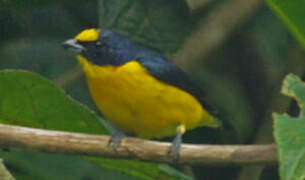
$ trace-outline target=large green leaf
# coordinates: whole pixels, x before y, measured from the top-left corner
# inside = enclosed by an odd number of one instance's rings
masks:
[[[100,118],[88,109],[69,98],[64,92],[59,89],[50,81],[36,74],[23,71],[15,71],[5,70],[0,72],[0,123],[19,125],[40,128],[96,134],[108,134],[107,130],[102,124]],[[187,178],[178,173],[172,175],[163,170],[159,164],[134,161],[105,159],[101,158],[94,158],[94,161],[102,165],[103,167],[113,169],[127,174],[137,178],[146,179],[172,179],[177,178],[183,179]]]
[[[89,179],[93,180],[98,179],[116,179],[129,180],[133,180],[136,178],[123,174],[116,172],[118,171],[106,169],[96,164],[84,161],[82,157],[57,154],[52,154],[40,153],[28,152],[20,150],[11,149],[9,152],[0,150],[0,157],[3,158],[5,163],[12,173],[13,173],[17,180],[70,180],[80,180]]]
[[[94,134],[106,134],[107,130],[102,125],[96,115],[88,109],[80,105],[65,95],[65,93],[53,85],[52,82],[45,79],[33,73],[22,71],[0,71],[0,123],[12,124],[39,128],[44,128],[48,129],[68,131],[89,133]]]
[[[191,19],[191,15],[185,1],[181,0],[172,1],[164,0],[145,1],[123,0],[99,0],[100,14],[99,12],[100,23],[103,28],[110,28],[123,34],[127,35],[136,41],[156,49],[165,53],[171,53],[176,51],[183,43],[185,39],[195,25]]]
[[[303,180],[305,177],[305,113],[305,109],[304,105],[305,101],[305,84],[295,75],[289,74],[285,79],[283,84],[282,93],[286,95],[296,99],[299,105],[300,109],[300,115],[297,117],[291,117],[286,114],[280,115],[275,113],[273,116],[275,121],[274,134],[278,147],[280,166],[280,175],[282,180]]]
[[[267,3],[270,7],[282,20],[287,26],[294,35],[299,41],[301,45],[305,48],[305,25],[304,21],[305,13],[305,1],[303,0],[266,0]]]

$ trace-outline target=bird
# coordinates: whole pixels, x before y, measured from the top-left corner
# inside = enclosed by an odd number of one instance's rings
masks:
[[[166,137],[174,137],[169,152],[173,157],[173,161],[178,161],[182,139],[182,135],[187,131],[195,128],[204,126],[213,127],[218,127],[220,124],[215,114],[215,109],[207,102],[205,93],[184,71],[159,52],[153,49],[144,46],[133,41],[128,37],[120,34],[110,29],[103,29],[91,28],[84,30],[71,39],[69,39],[62,43],[63,48],[73,52],[81,65],[86,77],[89,91],[95,103],[104,116],[117,131],[111,135],[110,142],[114,148],[118,147],[125,133],[141,138],[148,139],[158,139]]]

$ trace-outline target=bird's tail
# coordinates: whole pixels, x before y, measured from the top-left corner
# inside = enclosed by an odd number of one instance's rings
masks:
[[[213,123],[206,126],[213,128],[222,128],[223,126],[223,122],[217,118],[215,116]]]

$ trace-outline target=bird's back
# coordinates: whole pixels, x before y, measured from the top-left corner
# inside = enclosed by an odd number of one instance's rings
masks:
[[[212,114],[216,113],[214,109],[206,100],[206,95],[200,86],[193,82],[184,71],[174,64],[164,56],[156,51],[147,48],[139,45],[135,43],[126,37],[109,30],[101,30],[101,38],[106,39],[107,46],[111,47],[111,50],[114,52],[111,58],[111,62],[117,62],[116,65],[120,65],[132,60],[138,61],[139,63],[147,69],[150,74],[159,80],[166,83],[177,87],[189,93],[197,99],[206,110]],[[100,62],[104,62],[101,59]]]

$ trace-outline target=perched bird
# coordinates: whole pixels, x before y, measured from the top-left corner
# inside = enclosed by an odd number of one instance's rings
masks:
[[[75,38],[68,40],[63,43],[63,47],[76,53],[78,61],[82,66],[87,78],[88,86],[93,99],[102,113],[111,123],[116,128],[121,131],[112,135],[111,142],[116,148],[119,144],[124,132],[143,138],[161,138],[171,136],[175,136],[169,152],[173,154],[174,160],[178,160],[182,136],[187,131],[202,126],[218,126],[217,120],[213,115],[213,108],[206,102],[203,91],[178,67],[161,54],[157,52],[137,44],[126,37],[107,29],[87,29],[78,34]]]

